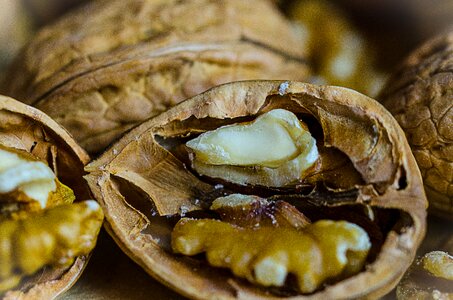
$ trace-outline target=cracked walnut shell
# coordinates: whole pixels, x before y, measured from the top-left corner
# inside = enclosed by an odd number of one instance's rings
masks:
[[[0,148],[3,152],[2,161],[3,173],[5,169],[5,153],[16,153],[21,157],[25,157],[25,166],[27,160],[39,162],[40,166],[49,167],[58,178],[56,192],[63,193],[59,196],[68,197],[59,200],[72,202],[75,194],[77,199],[88,199],[90,195],[89,190],[83,179],[84,166],[89,160],[88,156],[66,131],[48,116],[34,108],[7,97],[0,96]],[[45,228],[35,228],[33,222],[28,221],[28,214],[33,218],[41,218],[46,225],[49,217],[38,217],[39,213],[22,206],[20,201],[13,209],[5,209],[5,204],[10,203],[13,195],[5,194],[9,198],[0,200],[0,220],[2,224],[1,230],[15,230],[14,239],[8,239],[5,231],[2,235],[1,260],[3,260],[0,273],[2,287],[11,286],[12,282],[7,282],[11,269],[10,265],[14,264],[14,277],[9,279],[18,282],[17,276],[23,276],[18,269],[19,265],[30,270],[25,272],[25,276],[31,274],[36,265],[30,266],[36,262],[32,259],[25,259],[15,252],[14,259],[8,261],[9,242],[13,243],[18,251],[28,251],[32,249],[43,249],[37,238],[33,240],[38,244],[32,244],[28,241],[24,241],[26,246],[17,246],[17,236],[25,237],[29,233],[22,231],[25,225],[44,234]],[[70,250],[62,254],[70,265],[44,268],[33,275],[28,276],[17,286],[1,295],[6,299],[53,299],[72,286],[80,275],[88,261],[89,255],[79,255],[71,264],[73,257]],[[87,220],[97,234],[102,222],[102,214],[97,205],[85,202],[73,207],[74,214],[67,211],[66,215],[76,218],[83,217],[75,210],[90,214],[96,214],[95,221]],[[90,233],[81,239],[91,243],[77,247],[93,246]],[[58,206],[54,212],[51,208],[48,215],[55,219],[59,209],[65,209]],[[67,226],[61,237],[68,234],[72,236],[73,232]],[[47,203],[43,202],[40,206],[53,205],[51,195]],[[47,216],[47,210],[39,210],[45,214]],[[62,251],[59,246],[53,250]],[[58,243],[62,243],[63,239],[59,238]],[[19,180],[27,180],[26,176]],[[46,236],[45,241],[51,241]]]
[[[7,77],[3,92],[43,111],[65,127],[88,152],[99,152],[125,132],[139,123],[165,110],[179,102],[219,84],[234,81],[252,79],[281,79],[304,80],[308,75],[304,46],[290,24],[269,1],[257,0],[244,1],[240,0],[219,1],[199,0],[138,0],[126,1],[117,0],[113,1],[96,1],[68,15],[55,24],[42,30],[20,54]]]
[[[106,227],[119,246],[136,262],[159,281],[187,297],[201,299],[238,299],[292,297],[297,299],[374,298],[384,295],[394,287],[410,264],[425,232],[426,201],[419,171],[403,133],[397,123],[381,105],[366,96],[345,88],[312,85],[296,82],[268,81],[248,81],[221,85],[192,98],[141,124],[125,135],[96,160],[85,167],[89,174],[85,177],[93,193],[106,213]],[[345,278],[331,280],[308,296],[294,289],[290,277],[281,288],[257,286],[236,277],[229,271],[209,266],[203,257],[186,257],[171,252],[171,232],[181,217],[217,219],[219,215],[209,210],[215,199],[233,194],[254,195],[272,203],[282,200],[293,206],[314,223],[320,219],[349,221],[363,228],[370,238],[371,247],[363,268]],[[239,184],[220,178],[199,175],[192,167],[186,142],[204,133],[228,125],[253,122],[257,117],[275,109],[283,109],[294,113],[306,126],[316,141],[319,157],[315,166],[307,176],[282,186],[269,187],[251,184]],[[235,209],[223,209],[219,212],[223,220],[234,220],[234,224],[248,224],[262,218],[256,216],[243,220],[244,212],[233,217],[224,216]],[[264,213],[264,222],[274,206],[259,208],[261,204],[242,207],[254,214]],[[290,222],[297,227],[301,222]],[[246,170],[253,173],[253,166]]]
[[[400,68],[390,79],[380,98],[385,107],[391,112],[404,130],[423,177],[425,189],[430,205],[430,211],[436,214],[453,220],[453,84],[453,31],[429,41],[409,56]]]

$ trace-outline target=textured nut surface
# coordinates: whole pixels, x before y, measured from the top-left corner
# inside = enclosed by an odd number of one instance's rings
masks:
[[[453,281],[453,257],[447,253],[442,251],[434,251],[426,254],[422,260],[423,268],[436,277],[440,277],[445,279]]]
[[[65,130],[49,117],[38,110],[10,98],[0,96],[0,149],[10,151],[25,159],[19,159],[19,165],[33,161],[39,161],[51,168],[56,177],[56,190],[48,194],[47,207],[63,203],[71,203],[74,199],[74,195],[80,200],[89,198],[89,191],[82,177],[83,167],[88,161],[89,157],[76,143]],[[31,221],[24,221],[41,209],[41,205],[32,208],[27,204],[32,202],[29,197],[24,197],[19,185],[14,191],[0,195],[0,220],[6,224],[17,224],[2,226],[2,263],[0,263],[2,270],[2,288],[9,288],[25,274],[21,272],[16,273],[16,268],[12,274],[7,270],[12,263],[16,267],[16,261],[27,258],[15,255],[19,252],[14,252],[14,258],[13,262],[8,252],[9,241],[7,231],[19,233],[23,236],[29,234],[17,227],[20,222],[31,224],[31,229],[41,231],[52,231],[52,226],[43,225],[36,228]],[[29,276],[17,286],[2,295],[5,299],[53,299],[67,289],[77,280],[88,260],[86,255],[76,257],[72,264],[60,267],[46,268],[36,274]],[[23,250],[39,248],[39,239],[33,240],[38,244],[30,245],[32,240],[27,239],[27,246],[13,247]],[[99,229],[100,221],[94,221],[87,227]],[[65,231],[61,237],[71,233]],[[65,254],[54,256],[63,258]],[[61,239],[56,239],[60,242],[65,242]],[[6,160],[2,160],[3,167]],[[64,249],[59,245],[57,249]],[[72,254],[66,253],[70,256],[74,258]],[[46,236],[43,240],[48,240]],[[81,243],[80,248],[84,247]]]
[[[267,225],[287,227],[302,228],[311,223],[309,219],[293,206],[283,201],[270,202],[265,199],[255,196],[236,194],[231,194],[227,196],[215,199],[209,209],[216,212],[220,215],[221,220],[229,223],[243,227],[253,227]]]
[[[385,107],[393,114],[404,130],[421,171],[427,195],[430,202],[430,208],[433,213],[449,218],[453,218],[453,82],[453,32],[431,40],[410,55],[405,62],[389,81],[380,98]]]
[[[141,124],[125,135],[106,152],[88,165],[86,178],[94,195],[105,211],[108,230],[120,247],[152,276],[184,296],[200,299],[222,298],[227,299],[245,299],[291,297],[299,299],[316,298],[320,299],[365,297],[376,298],[390,291],[397,283],[410,264],[421,241],[425,230],[426,203],[420,174],[403,133],[397,123],[383,107],[368,97],[348,89],[326,86],[318,86],[296,82],[270,81],[248,81],[222,85],[192,98]],[[208,214],[214,199],[238,193],[258,196],[273,201],[282,200],[288,202],[314,222],[321,219],[350,221],[367,230],[372,245],[365,268],[356,275],[338,281],[330,282],[311,295],[296,293],[287,286],[278,289],[264,288],[250,284],[221,269],[208,266],[205,260],[171,254],[170,232],[182,216],[196,218]],[[260,115],[278,108],[289,110],[305,123],[317,143],[320,159],[315,172],[294,185],[281,188],[268,188],[250,184],[245,186],[197,175],[191,167],[185,142],[201,134],[226,125],[255,121]]]
[[[371,245],[366,232],[357,225],[346,222],[338,222],[322,220],[310,225],[299,231],[292,227],[282,227],[264,226],[248,229],[239,227],[217,220],[194,220],[183,218],[176,225],[172,233],[172,247],[175,252],[187,255],[194,255],[205,252],[208,262],[213,266],[230,268],[235,275],[245,278],[249,281],[266,286],[284,286],[288,273],[296,276],[298,290],[303,293],[310,293],[319,288],[322,283],[329,279],[337,277],[344,273],[356,273],[362,268]],[[221,235],[221,239],[212,238]]]
[[[41,212],[24,217],[18,220],[7,220],[0,223],[0,230],[2,234],[0,238],[0,292],[4,292],[16,286],[24,276],[31,275],[45,266],[63,267],[69,267],[77,256],[86,255],[93,249],[103,220],[103,214],[101,208],[94,200],[73,204],[67,204],[48,209]]]
[[[231,81],[262,78],[303,80],[308,76],[303,45],[289,24],[270,2],[258,0],[245,1],[175,0],[135,0],[127,2],[116,0],[112,1],[96,1],[62,19],[54,25],[42,30],[19,56],[3,89],[5,93],[43,110],[70,131],[78,142],[90,152],[100,152],[111,142],[133,126],[183,100],[216,85]]]

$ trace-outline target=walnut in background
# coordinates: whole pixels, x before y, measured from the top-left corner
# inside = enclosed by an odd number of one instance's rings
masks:
[[[355,26],[347,14],[334,1],[322,0],[300,0],[291,2],[287,9],[288,16],[295,22],[304,38],[304,42],[316,77],[312,81],[319,83],[342,86],[354,89],[371,96],[375,96],[385,82],[385,74],[376,69],[376,55],[377,49],[373,49],[369,41]]]
[[[50,23],[68,11],[80,5],[81,3],[88,2],[88,0],[20,0],[28,13],[32,18],[35,27],[40,27]],[[15,2],[19,2],[18,0]]]
[[[452,106],[453,96],[453,32],[439,36],[429,41],[411,54],[389,80],[380,98],[385,107],[392,113],[404,130],[421,171],[427,195],[430,202],[430,210],[434,213],[453,220],[453,110]]]
[[[2,91],[25,102],[40,108],[69,130],[88,152],[100,152],[112,141],[140,122],[163,111],[181,101],[218,84],[239,80],[254,79],[306,79],[309,73],[303,43],[294,32],[290,24],[271,2],[259,0],[241,1],[237,0],[223,1],[192,0],[187,1],[147,1],[135,0],[131,1],[94,1],[39,32],[17,59]]]

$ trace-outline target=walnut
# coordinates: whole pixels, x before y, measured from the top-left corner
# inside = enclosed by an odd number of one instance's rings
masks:
[[[246,229],[215,220],[194,220],[183,218],[176,225],[172,233],[172,247],[175,252],[187,255],[194,255],[205,252],[208,262],[212,265],[218,267],[229,267],[236,276],[245,278],[251,282],[266,286],[284,286],[288,273],[296,275],[298,289],[303,293],[309,293],[315,291],[326,279],[338,277],[343,273],[349,273],[351,268],[356,272],[362,268],[371,245],[366,232],[355,224],[322,220],[308,226],[300,231],[291,227],[286,227],[275,228],[271,226],[262,226],[258,228]],[[220,235],[221,239],[213,238]]]
[[[195,153],[192,162],[193,168],[202,175],[219,178],[239,184],[251,184],[272,187],[281,187],[301,180],[318,159],[318,152],[316,146],[316,141],[310,134],[306,128],[293,113],[283,109],[276,109],[260,116],[251,123],[222,126],[213,131],[206,132],[185,144]]]
[[[398,299],[429,299],[448,300],[453,299],[453,256],[443,251],[432,251],[417,259],[398,286],[397,291],[397,295]]]
[[[359,93],[343,88],[284,81],[246,81],[222,85],[185,101],[163,113],[142,123],[126,134],[109,149],[85,168],[88,173],[85,177],[95,197],[103,208],[110,233],[121,248],[152,276],[185,296],[200,299],[222,298],[226,299],[287,298],[303,299],[313,297],[321,299],[344,298],[377,298],[389,292],[397,283],[411,263],[425,232],[426,202],[420,175],[403,132],[391,115],[378,103]],[[318,281],[309,288],[300,288],[291,272],[281,286],[274,285],[264,287],[254,279],[250,282],[225,269],[210,266],[202,254],[191,257],[171,253],[171,232],[182,217],[222,223],[221,227],[252,229],[256,226],[272,232],[270,239],[277,239],[283,231],[309,231],[311,221],[327,220],[333,224],[345,221],[365,230],[371,245],[366,259],[357,257],[357,263],[351,263],[341,275],[330,277],[325,269],[319,269],[330,279]],[[235,138],[239,128],[250,128],[269,113],[280,109],[295,114],[297,123],[306,131],[296,131],[315,139],[318,157],[311,171],[284,185],[260,185],[246,180],[240,184],[225,177],[218,178],[200,174],[192,165],[194,152],[185,144],[205,134],[213,134],[211,141],[215,140],[220,128],[234,128],[227,134]],[[275,156],[259,149],[249,149],[244,153],[235,150],[241,147],[240,143],[233,148],[234,158],[244,154],[247,159],[253,159],[250,153],[260,153],[258,165],[265,161],[272,166],[281,159],[298,155],[301,149],[291,152],[295,139],[282,139],[284,149]],[[335,247],[323,247],[330,258],[335,259]],[[263,146],[261,132],[253,140],[258,148]],[[272,121],[261,128],[272,131],[278,128]],[[222,241],[222,234],[214,234],[209,239]],[[276,268],[267,272],[283,277]],[[302,291],[316,289],[308,296]],[[227,140],[220,139],[222,145],[228,146]],[[329,234],[335,231],[330,227]]]
[[[442,251],[433,251],[428,253],[422,258],[423,268],[429,272],[434,276],[442,278],[453,281],[453,257],[447,253]]]
[[[308,75],[304,46],[288,21],[280,14],[271,2],[259,0],[244,1],[240,0],[219,1],[197,0],[180,1],[174,0],[142,1],[102,1],[98,0],[68,15],[52,26],[45,28],[34,38],[17,58],[4,84],[3,93],[15,97],[44,111],[70,131],[78,142],[90,152],[99,152],[129,129],[141,122],[188,98],[219,84],[232,81],[262,78],[304,80]]]
[[[231,194],[227,196],[215,199],[209,209],[218,213],[223,221],[243,227],[256,227],[264,224],[268,225],[286,227],[302,228],[311,223],[309,219],[293,206],[284,201],[270,201],[256,196],[237,194]]]
[[[0,187],[1,203],[6,201],[15,203],[19,202],[26,203],[28,211],[38,210],[64,203],[72,203],[75,197],[71,189],[61,183],[47,164],[30,156],[28,152],[11,149],[3,149],[0,145]]]
[[[318,83],[348,87],[371,96],[376,96],[385,82],[386,74],[376,68],[376,52],[372,47],[370,41],[364,37],[348,18],[346,13],[334,1],[320,0],[298,0],[292,2],[287,10],[290,18],[295,22],[305,39],[308,55],[312,63],[315,76],[312,81]]]
[[[409,56],[401,67],[390,79],[380,98],[385,107],[393,114],[405,132],[407,138],[422,174],[425,188],[430,204],[430,209],[432,213],[448,218],[453,219],[453,133],[452,129],[453,121],[453,112],[451,105],[453,86],[453,73],[451,67],[453,63],[453,32],[439,37],[428,42]]]
[[[70,287],[80,275],[88,260],[89,253],[93,249],[103,218],[103,213],[98,204],[93,201],[71,204],[76,199],[80,200],[89,198],[89,191],[82,177],[84,164],[88,162],[88,156],[75,142],[64,129],[42,112],[12,99],[0,96],[0,247],[0,293],[6,299],[32,299],[41,298],[52,299]]]
[[[73,204],[65,204],[17,219],[7,220],[0,223],[0,230],[2,234],[0,238],[0,293],[17,286],[24,276],[33,274],[45,266],[70,267],[77,256],[86,255],[93,249],[103,220],[103,213],[99,206],[94,200]]]

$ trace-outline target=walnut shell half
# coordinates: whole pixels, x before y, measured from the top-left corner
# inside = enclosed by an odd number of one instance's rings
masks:
[[[453,31],[448,34],[439,36],[429,41],[409,56],[400,68],[390,79],[380,98],[385,107],[393,114],[405,132],[408,140],[421,171],[427,195],[430,202],[430,211],[436,214],[453,220],[453,109],[452,105],[453,97]]]
[[[4,147],[13,148],[29,152],[35,157],[47,162],[57,176],[60,181],[69,186],[80,200],[89,198],[89,190],[83,179],[84,165],[89,162],[89,157],[85,152],[61,126],[39,110],[7,97],[0,96],[0,145]],[[13,290],[6,292],[3,296],[7,299],[53,299],[71,287],[81,274],[88,261],[89,256],[79,256],[70,268],[46,268],[25,280]]]
[[[285,297],[330,299],[335,298],[373,298],[385,294],[396,284],[410,264],[425,231],[426,200],[419,171],[403,133],[397,123],[385,109],[370,98],[346,88],[313,85],[296,82],[268,81],[247,81],[222,85],[190,99],[138,126],[124,136],[101,156],[85,167],[89,173],[86,177],[92,191],[105,210],[108,231],[124,251],[150,274],[166,285],[191,298],[210,299],[243,299]],[[292,204],[313,221],[323,218],[349,221],[358,224],[369,233],[372,245],[365,269],[356,275],[340,281],[330,283],[313,294],[306,296],[287,290],[263,289],[237,279],[229,272],[210,267],[202,260],[178,256],[169,251],[169,234],[179,218],[184,215],[195,217],[206,212],[212,201],[217,197],[238,192],[278,200],[282,199]],[[203,132],[225,125],[253,120],[259,115],[276,108],[283,108],[296,114],[306,125],[316,139],[321,161],[314,175],[295,186],[278,188],[235,184],[199,175],[189,166],[184,142]]]
[[[112,141],[137,124],[179,102],[218,84],[245,79],[283,79],[304,80],[309,73],[305,58],[305,47],[291,26],[270,2],[258,0],[243,1],[239,0],[225,1],[192,0],[182,1],[170,0],[145,0],[117,1],[96,1],[67,16],[54,25],[43,29],[18,57],[4,86],[5,93],[42,110],[68,129],[82,146],[90,152],[100,152]]]

